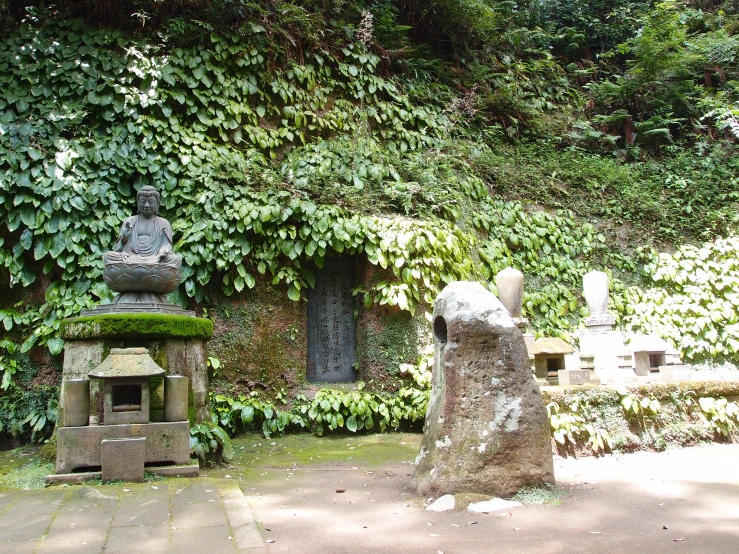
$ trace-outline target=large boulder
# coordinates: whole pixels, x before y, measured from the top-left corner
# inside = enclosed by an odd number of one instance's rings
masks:
[[[473,492],[507,497],[523,486],[554,482],[553,463],[547,413],[531,371],[523,336],[506,309],[493,294],[477,283],[455,282],[447,286],[436,300],[433,313],[435,349],[432,391],[424,428],[424,435],[412,482],[416,490],[424,496]]]

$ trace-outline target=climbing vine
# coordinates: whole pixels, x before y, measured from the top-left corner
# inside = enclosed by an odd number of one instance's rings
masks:
[[[739,352],[739,309],[739,297],[736,291],[739,284],[739,261],[736,256],[739,238],[734,236],[698,245],[686,245],[673,254],[650,252],[650,263],[643,267],[650,286],[643,288],[632,287],[627,290],[626,328],[654,333],[667,339],[680,349],[686,359],[692,361],[709,359],[734,360]]]
[[[321,267],[326,256],[364,252],[371,263],[393,270],[396,280],[362,293],[365,303],[388,303],[413,311],[419,301],[431,298],[442,283],[470,276],[469,251],[473,238],[442,217],[453,213],[460,196],[445,194],[437,202],[426,196],[426,219],[405,219],[404,201],[419,195],[417,181],[434,179],[434,174],[420,175],[422,163],[412,161],[417,151],[440,144],[440,134],[449,121],[440,106],[414,106],[391,82],[375,74],[379,58],[351,41],[335,52],[315,52],[302,64],[287,63],[279,70],[268,66],[269,45],[255,28],[252,33],[211,33],[204,43],[179,48],[152,37],[134,38],[116,30],[87,28],[81,19],[55,19],[39,7],[3,40],[0,57],[0,211],[5,224],[0,239],[0,264],[8,270],[10,285],[31,286],[43,272],[51,279],[42,305],[18,304],[0,313],[6,330],[22,325],[27,331],[22,350],[46,343],[54,354],[64,345],[55,334],[61,320],[111,295],[101,281],[102,255],[114,241],[120,222],[132,211],[136,189],[151,183],[162,190],[162,213],[173,221],[178,250],[184,257],[184,285],[178,300],[204,300],[204,286],[216,277],[227,295],[254,286],[256,274],[267,274],[274,284],[284,284],[291,299],[298,300],[314,280],[310,266]],[[330,199],[320,189],[337,189]],[[337,195],[345,198],[344,206],[335,202]],[[335,137],[354,134],[355,141]]]
[[[483,280],[494,290],[494,275],[509,264],[526,274],[525,314],[539,334],[569,336],[585,313],[579,293],[583,274],[594,268],[611,272],[611,309],[631,330],[654,330],[663,336],[678,336],[680,325],[688,327],[680,346],[690,357],[734,355],[739,347],[732,337],[735,321],[727,285],[708,300],[678,283],[693,304],[664,298],[658,289],[627,288],[622,276],[639,272],[640,258],[619,253],[611,235],[571,211],[489,197],[496,174],[481,177],[493,137],[518,138],[534,109],[546,111],[569,101],[567,78],[550,56],[526,62],[502,56],[496,76],[474,65],[467,69],[481,81],[499,83],[499,93],[474,87],[457,94],[451,86],[428,87],[435,70],[410,63],[419,77],[414,80],[389,77],[387,53],[371,47],[372,37],[359,41],[348,32],[329,47],[318,43],[294,57],[275,55],[272,30],[258,23],[220,30],[204,23],[196,41],[176,32],[177,27],[197,24],[174,19],[154,32],[131,35],[112,28],[94,27],[40,7],[29,7],[24,22],[6,31],[0,43],[0,266],[4,285],[45,287],[43,301],[2,306],[0,319],[10,335],[2,345],[1,371],[8,388],[13,378],[13,355],[44,344],[55,355],[64,348],[57,332],[61,321],[111,296],[101,279],[102,255],[113,243],[121,221],[133,211],[136,189],[151,184],[162,190],[162,214],[172,221],[178,250],[184,257],[184,283],[173,301],[204,301],[208,285],[217,284],[227,296],[252,287],[261,275],[297,302],[314,283],[313,269],[335,254],[362,254],[372,264],[390,270],[392,277],[353,292],[364,305],[387,304],[412,312],[421,304],[430,303],[444,284],[457,279]],[[655,261],[641,278],[669,288],[673,282]],[[689,189],[688,183],[670,178],[666,190]],[[605,187],[588,173],[587,188],[602,191]],[[388,30],[378,16],[378,37]],[[545,88],[544,74],[555,84]]]

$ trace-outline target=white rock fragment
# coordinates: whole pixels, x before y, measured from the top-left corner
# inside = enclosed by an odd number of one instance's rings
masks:
[[[447,494],[440,497],[427,507],[426,510],[436,512],[441,512],[453,510],[455,507],[455,498],[452,494]]]
[[[469,504],[467,508],[469,512],[481,513],[484,512],[491,512],[510,509],[510,508],[522,506],[519,502],[502,499],[497,497],[490,500],[472,503]]]

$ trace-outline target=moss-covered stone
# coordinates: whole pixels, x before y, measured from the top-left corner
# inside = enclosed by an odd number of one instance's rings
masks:
[[[704,421],[698,399],[706,397],[723,397],[730,401],[739,400],[739,382],[731,381],[677,382],[675,383],[654,383],[626,386],[627,391],[637,399],[650,399],[660,402],[656,412],[640,409],[638,413],[624,409],[621,403],[621,395],[615,388],[594,385],[588,386],[545,388],[540,391],[545,404],[556,403],[561,413],[572,412],[573,405],[577,407],[577,414],[596,429],[607,431],[611,438],[612,450],[624,452],[643,450],[663,450],[669,447],[689,446],[708,441],[731,441],[737,438],[734,432],[728,438],[718,434]],[[553,447],[562,455],[593,455],[592,449],[587,442],[586,432],[577,436],[577,445],[568,442],[564,445],[552,441]]]
[[[399,366],[404,363],[416,364],[422,347],[430,342],[429,327],[424,318],[426,306],[420,304],[415,315],[394,307],[374,305],[370,310],[360,308],[357,325],[358,361],[359,379],[371,386],[373,382],[392,390],[399,386]],[[367,268],[363,285],[368,288],[380,280],[392,278],[387,273],[372,266]]]
[[[57,450],[56,432],[54,432],[51,439],[40,448],[39,455],[40,459],[45,463],[55,463]]]
[[[305,380],[307,349],[305,303],[289,301],[283,289],[272,286],[266,279],[259,278],[255,287],[231,298],[225,298],[217,293],[210,295],[211,301],[207,306],[208,315],[215,321],[213,338],[209,343],[209,355],[220,360],[220,366],[212,370],[212,385],[216,391],[261,391],[273,398],[282,391],[289,396],[293,396]]]
[[[108,314],[67,319],[62,322],[61,335],[66,340],[83,340],[116,338],[120,339],[149,337],[174,338],[194,338],[208,340],[213,336],[213,322],[207,319],[167,314],[134,313],[136,314]]]

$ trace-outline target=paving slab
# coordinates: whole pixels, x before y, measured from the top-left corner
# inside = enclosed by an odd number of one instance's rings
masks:
[[[265,546],[247,503],[237,484],[223,479],[202,478],[195,481],[188,479],[175,479],[164,482],[102,486],[92,485],[54,487],[44,490],[2,494],[4,508],[0,513],[0,553],[5,554],[53,554],[65,553],[84,554],[144,552],[148,554],[171,553],[234,553],[240,550],[252,552],[264,550]]]
[[[65,491],[40,491],[36,494],[21,494],[0,516],[0,541],[17,541],[42,538],[48,528],[54,515],[62,504],[65,495]]]
[[[173,528],[180,529],[196,529],[220,526],[228,524],[227,523],[225,510],[218,497],[216,499],[200,502],[193,502],[185,504],[177,504],[173,505],[172,510]]]
[[[257,549],[263,549],[265,544],[257,524],[253,516],[248,503],[238,485],[231,481],[228,485],[224,485],[219,488],[233,537],[236,543],[236,547],[241,551]]]
[[[193,554],[214,553],[223,554],[236,552],[236,547],[229,528],[226,524],[221,526],[209,527],[207,529],[199,528],[182,529],[173,527],[172,532],[170,546],[170,551],[180,554]]]
[[[27,541],[20,541],[0,542],[0,551],[4,554],[28,554],[34,552],[40,543],[40,540],[29,540]]]
[[[121,554],[136,553],[151,553],[170,552],[169,542],[170,536],[170,528],[168,524],[160,524],[158,525],[139,525],[133,526],[115,527],[111,529],[108,538],[105,548],[105,554],[119,553]]]
[[[58,510],[46,533],[44,542],[67,543],[89,547],[93,544],[100,548],[104,544],[106,536],[118,503],[118,498],[116,489],[95,488],[87,486],[69,488],[63,503]]]
[[[170,520],[170,511],[169,507],[170,497],[170,491],[167,483],[132,489],[130,493],[122,493],[112,523],[113,527],[168,524]]]
[[[86,534],[82,533],[78,540],[64,540],[46,539],[39,543],[38,548],[34,551],[28,551],[28,553],[33,552],[37,554],[97,554],[104,551],[105,538],[90,541],[86,540]]]
[[[3,512],[16,500],[20,493],[0,493],[0,514]]]
[[[193,502],[199,502],[205,499],[218,499],[217,487],[212,482],[205,479],[193,479],[191,480],[182,480],[179,484],[172,486],[172,491],[171,495],[173,504],[181,504]]]

